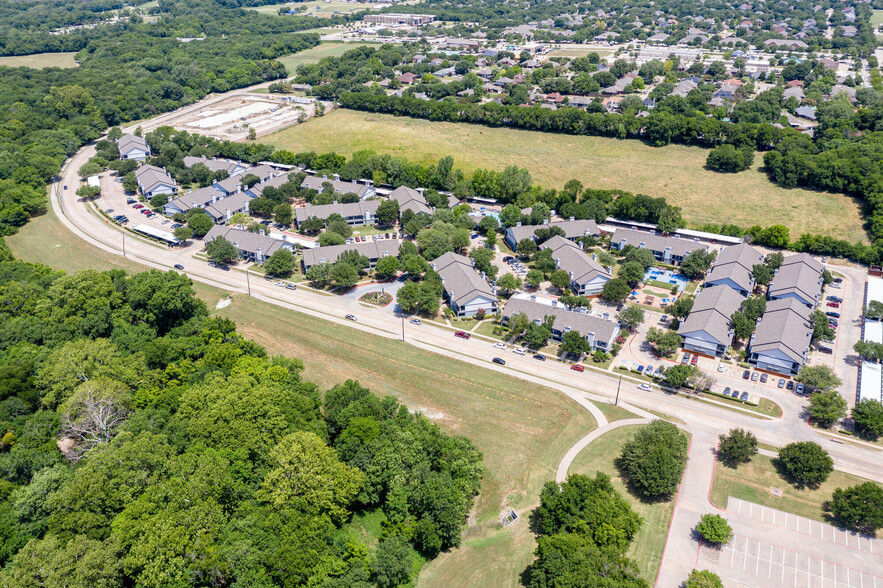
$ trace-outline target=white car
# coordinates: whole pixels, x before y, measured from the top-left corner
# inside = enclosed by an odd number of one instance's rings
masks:
[[[520,355],[526,355],[527,351],[521,348],[515,348],[513,351],[513,353]]]
[[[834,289],[840,289],[842,288],[841,284],[836,283],[833,283],[829,284],[829,286]]]
[[[276,281],[278,282],[275,282],[275,285],[280,287],[284,287],[286,285],[285,282],[280,281]]]
[[[413,318],[409,321],[411,324],[418,325],[418,326],[423,324],[422,323],[419,319],[415,318]]]
[[[723,364],[719,364],[717,370],[720,373],[724,371],[725,367]]]
[[[505,350],[507,349],[507,346],[503,343],[496,343],[495,342],[494,347],[498,349]]]
[[[637,386],[638,389],[644,391],[652,391],[651,385],[647,384],[641,384]]]

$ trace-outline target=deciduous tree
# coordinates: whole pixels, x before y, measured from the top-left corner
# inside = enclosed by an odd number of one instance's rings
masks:
[[[825,481],[833,470],[833,461],[826,451],[819,445],[813,442],[794,442],[780,449],[778,461],[791,478],[800,486],[816,487]]]

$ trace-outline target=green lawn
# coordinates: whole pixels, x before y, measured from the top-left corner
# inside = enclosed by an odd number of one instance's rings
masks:
[[[38,69],[43,69],[53,67],[63,68],[65,69],[79,67],[75,59],[76,52],[59,52],[57,53],[40,53],[28,55],[0,57],[0,66],[19,67],[26,67]]]
[[[831,498],[833,492],[836,488],[857,485],[868,480],[839,471],[834,471],[826,482],[816,490],[796,488],[780,477],[770,458],[762,455],[756,455],[751,462],[741,465],[736,469],[727,467],[718,461],[710,497],[713,504],[721,508],[726,508],[728,496],[731,496],[815,520],[826,522],[822,509],[822,504]],[[770,487],[781,488],[784,493],[782,498],[773,497],[770,493]]]
[[[628,492],[613,462],[620,455],[622,447],[642,426],[636,425],[615,429],[601,436],[586,447],[576,458],[570,468],[569,473],[581,473],[593,476],[598,470],[610,475],[614,487],[624,495],[643,519],[643,523],[630,548],[629,556],[635,560],[643,576],[652,587],[655,583],[674,507],[674,499],[667,502],[645,503]]]
[[[339,57],[348,50],[367,45],[374,45],[371,43],[354,43],[331,42],[323,43],[310,49],[276,59],[285,65],[289,75],[294,75],[297,66],[303,64],[309,64],[316,63],[324,57]]]
[[[671,203],[683,207],[685,218],[691,223],[733,223],[743,226],[780,223],[790,228],[792,237],[807,232],[867,243],[857,201],[846,196],[799,189],[783,189],[771,183],[759,169],[763,160],[759,154],[753,169],[734,175],[724,175],[705,169],[706,149],[676,145],[656,149],[638,141],[567,135],[422,120],[338,109],[326,115],[267,136],[261,140],[280,148],[296,151],[336,152],[348,156],[357,151],[367,149],[402,157],[425,164],[435,164],[439,158],[453,154],[456,166],[469,173],[478,168],[502,169],[514,164],[528,169],[537,183],[549,188],[561,188],[568,180],[576,178],[591,188],[621,189],[653,196],[665,196]],[[316,49],[296,54],[294,58],[304,59]]]
[[[356,378],[381,395],[391,394],[414,410],[421,410],[447,431],[469,437],[484,454],[485,472],[481,491],[463,538],[463,547],[441,555],[422,570],[419,585],[448,587],[452,585],[489,586],[514,585],[532,559],[536,541],[528,526],[527,514],[538,502],[539,491],[544,483],[553,478],[559,461],[569,447],[597,426],[590,413],[555,390],[443,357],[405,344],[283,309],[236,293],[230,306],[215,313],[235,320],[241,333],[265,346],[270,353],[298,357],[306,364],[305,378],[326,389],[349,378]],[[33,220],[7,241],[17,258],[71,271],[89,268],[138,271],[146,268],[96,249],[74,236],[51,213]],[[227,291],[195,283],[196,291],[212,310]],[[524,515],[520,522],[504,530],[497,521],[503,509],[514,508]]]
[[[342,14],[346,14],[359,11],[370,10],[370,6],[363,4],[343,2],[331,2],[315,0],[305,2],[289,3],[284,3],[253,7],[248,8],[260,13],[273,15],[278,14],[279,8],[287,6],[289,10],[297,8],[300,9],[307,8],[302,12],[298,12],[298,15],[318,17],[327,17],[334,16],[335,13]]]
[[[883,10],[873,10],[870,20],[870,25],[876,25],[883,24]]]
[[[631,412],[621,407],[604,402],[594,402],[605,416],[609,422],[613,422],[619,420],[638,418],[638,416]]]

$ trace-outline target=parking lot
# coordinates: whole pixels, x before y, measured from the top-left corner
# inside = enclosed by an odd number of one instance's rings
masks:
[[[699,568],[707,567],[720,575],[726,586],[778,587],[883,588],[883,541],[847,531],[823,523],[730,497],[727,506],[727,518],[735,533],[734,539],[721,550],[702,548],[699,557]]]

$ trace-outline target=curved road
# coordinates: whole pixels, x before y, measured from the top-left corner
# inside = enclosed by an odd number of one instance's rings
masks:
[[[815,440],[828,450],[840,470],[883,482],[883,470],[880,466],[881,455],[877,450],[834,442],[809,428],[802,417],[803,402],[788,393],[776,398],[786,411],[781,419],[765,419],[658,391],[642,392],[626,376],[619,394],[620,404],[646,407],[679,417],[692,435],[690,458],[675,511],[657,586],[677,586],[689,572],[698,546],[693,539],[691,530],[700,515],[712,510],[706,495],[712,478],[717,436],[736,426],[750,430],[764,443],[779,447],[796,440]],[[590,401],[610,402],[618,393],[618,379],[613,374],[591,370],[581,373],[572,372],[567,364],[555,361],[540,363],[527,356],[508,355],[506,367],[489,362],[498,352],[489,341],[476,336],[469,340],[454,339],[450,328],[426,322],[418,327],[407,324],[388,309],[368,308],[347,297],[332,297],[300,288],[295,291],[284,290],[263,279],[251,280],[251,295],[265,302],[389,338],[401,338],[404,330],[406,340],[417,347],[559,390],[595,415],[600,413]],[[122,255],[123,229],[107,222],[95,211],[94,205],[80,201],[75,194],[79,179],[75,172],[95,153],[94,146],[86,146],[76,153],[63,168],[60,181],[50,187],[50,200],[55,213],[68,229],[91,245],[113,254]],[[147,267],[168,271],[175,263],[183,264],[190,279],[234,292],[247,293],[246,274],[238,270],[224,272],[192,257],[202,246],[198,242],[182,249],[166,248],[126,234],[124,256]],[[562,478],[579,449],[592,440],[586,437],[565,456],[557,477]],[[139,125],[146,131],[161,125],[166,116]],[[358,322],[346,321],[343,317],[349,313],[357,314]],[[639,409],[632,409],[645,419],[649,414]],[[597,419],[602,427],[607,419]]]

